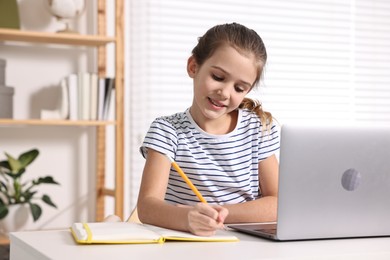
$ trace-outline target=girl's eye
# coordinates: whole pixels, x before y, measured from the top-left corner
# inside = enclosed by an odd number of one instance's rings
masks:
[[[214,74],[212,74],[212,78],[217,81],[223,81],[224,79],[223,78],[218,76]]]
[[[236,92],[241,93],[245,91],[244,88],[243,88],[239,86],[235,86],[235,90]]]

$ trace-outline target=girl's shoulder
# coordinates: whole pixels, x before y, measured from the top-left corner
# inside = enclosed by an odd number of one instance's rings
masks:
[[[182,128],[185,126],[190,124],[190,122],[186,114],[186,112],[180,112],[170,115],[157,117],[153,122],[152,125],[158,125],[162,127],[166,126],[167,127],[176,129],[181,128]]]
[[[245,127],[254,128],[260,129],[260,133],[263,130],[271,130],[271,132],[275,133],[280,132],[280,127],[277,121],[273,119],[270,125],[263,125],[260,119],[256,113],[247,109],[241,109],[241,114],[240,121],[241,127]]]
[[[179,112],[174,114],[163,116],[158,117],[153,121],[158,121],[156,122],[162,121],[167,122],[172,124],[176,124],[178,122],[184,121],[186,117],[185,112]]]
[[[255,123],[260,125],[261,124],[261,120],[260,119],[257,115],[257,114],[252,111],[251,111],[247,109],[240,109],[240,119],[241,123]]]

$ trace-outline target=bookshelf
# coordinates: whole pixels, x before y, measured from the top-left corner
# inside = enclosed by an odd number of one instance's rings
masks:
[[[9,29],[0,28],[0,41],[16,41],[21,42],[40,43],[44,43],[61,44],[70,45],[93,46],[103,46],[109,43],[117,41],[115,37],[109,37],[102,35],[92,35],[70,34],[56,34],[48,32],[40,32],[24,31]]]
[[[115,34],[112,38],[106,35],[106,0],[97,0],[97,25],[98,31],[97,35],[67,34],[62,34],[46,32],[39,32],[8,29],[0,28],[0,42],[19,42],[41,44],[55,44],[71,46],[84,46],[97,48],[98,56],[98,75],[105,78],[106,72],[106,45],[111,43],[115,45],[115,88],[116,92],[115,103],[115,112],[116,116],[114,121],[52,120],[26,119],[27,120],[9,119],[0,119],[0,126],[4,127],[9,126],[21,125],[26,126],[79,126],[96,127],[96,208],[95,217],[96,221],[101,221],[105,216],[105,200],[106,196],[114,197],[115,205],[115,214],[123,218],[123,205],[124,159],[124,103],[123,99],[124,93],[124,36],[123,32],[124,14],[124,0],[115,0]],[[104,185],[105,181],[106,131],[107,126],[115,126],[115,187],[112,189],[107,189]],[[0,243],[4,243],[3,239],[0,239]],[[23,48],[29,48],[28,45]]]
[[[0,246],[4,245],[8,245],[9,244],[9,240],[7,236],[3,234],[0,234]]]
[[[46,126],[44,125],[51,126],[49,125],[64,126],[101,126],[114,125],[117,123],[114,121],[84,121],[80,120],[76,121],[66,120],[48,120],[32,119],[22,120],[4,119],[0,119],[0,125],[37,125]]]

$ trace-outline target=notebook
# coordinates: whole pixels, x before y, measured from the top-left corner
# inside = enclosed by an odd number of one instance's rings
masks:
[[[264,224],[259,223],[228,225],[228,227],[247,233],[281,241],[290,240],[390,236],[390,127],[382,126],[310,126],[282,125],[281,130],[281,143],[279,165],[279,185],[277,223],[273,224],[268,223]]]
[[[74,223],[70,228],[72,234],[76,242],[82,244],[135,244],[158,243],[163,243],[166,241],[176,241],[199,242],[230,242],[239,241],[237,237],[225,230],[218,230],[216,234],[212,236],[197,236],[187,232],[176,231],[155,226],[131,222],[93,222],[89,223]]]

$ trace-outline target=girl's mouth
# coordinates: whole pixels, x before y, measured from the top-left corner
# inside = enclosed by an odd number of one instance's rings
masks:
[[[221,108],[226,106],[221,103],[210,98],[207,99],[211,102],[209,103],[213,104],[215,106]]]

